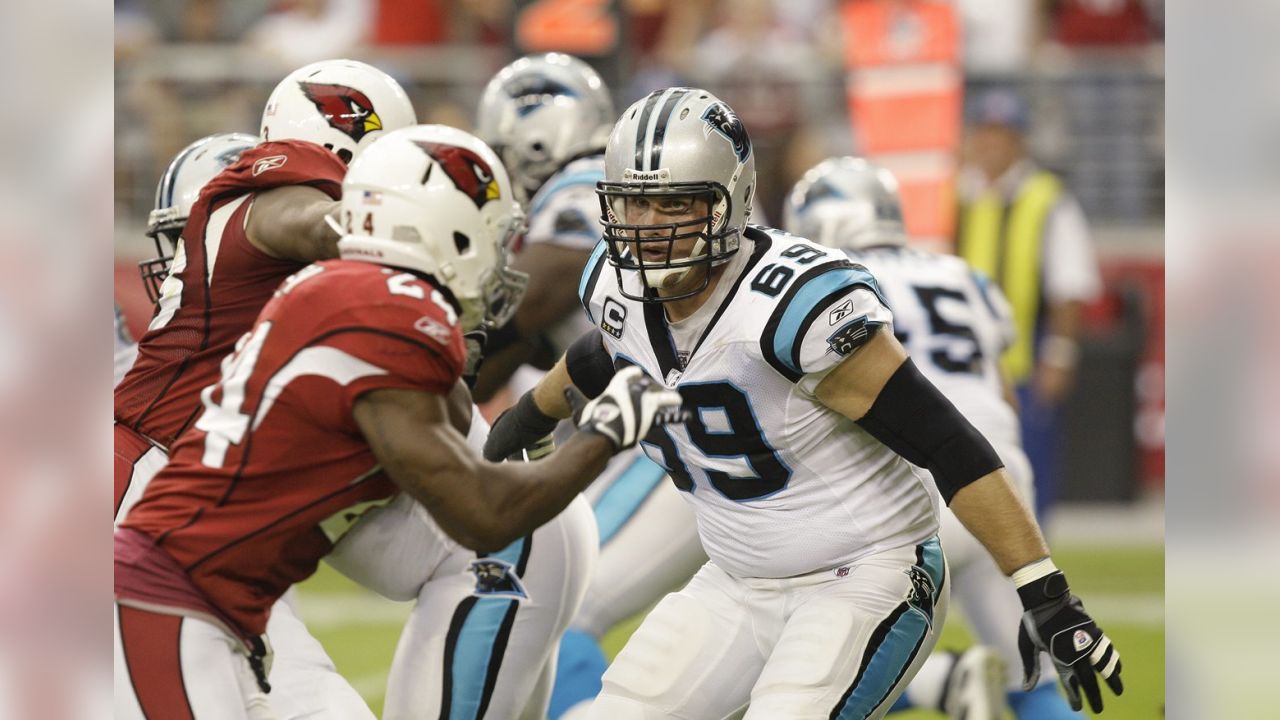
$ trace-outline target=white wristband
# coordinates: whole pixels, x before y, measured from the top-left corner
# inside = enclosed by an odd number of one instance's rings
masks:
[[[1015,570],[1011,577],[1016,587],[1020,588],[1034,581],[1059,571],[1048,556]]]

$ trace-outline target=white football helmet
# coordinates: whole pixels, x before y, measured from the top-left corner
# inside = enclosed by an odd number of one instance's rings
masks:
[[[394,131],[377,140],[352,163],[344,180],[340,217],[329,222],[341,236],[337,246],[341,257],[408,269],[431,275],[458,307],[462,329],[497,328],[511,319],[528,277],[507,267],[512,243],[523,230],[523,217],[506,172],[495,153],[479,139],[459,129],[440,125],[420,125]]]
[[[497,151],[509,170],[523,201],[527,201],[552,174],[574,157],[604,148],[609,129],[616,118],[610,92],[598,74],[585,62],[561,52],[519,58],[499,71],[489,82],[480,100],[477,116],[477,134]]]
[[[293,139],[309,141],[326,147],[348,163],[377,138],[394,130],[416,124],[415,112],[404,90],[391,76],[365,63],[346,59],[315,62],[292,72],[278,84],[269,97],[263,113],[260,133],[264,142]]]
[[[150,213],[146,233],[155,243],[158,256],[138,263],[143,283],[151,302],[158,302],[160,285],[168,275],[175,250],[192,208],[202,188],[224,169],[237,161],[242,152],[257,145],[259,138],[243,133],[223,133],[208,136],[192,143],[179,152],[170,163],[158,184],[153,209]]]
[[[907,241],[897,181],[891,172],[861,158],[847,157],[828,158],[807,171],[788,194],[784,207],[784,226],[787,231],[833,248],[855,250],[876,245],[905,245]]]
[[[655,91],[626,110],[613,129],[606,151],[606,179],[598,185],[610,263],[617,269],[620,292],[633,299],[645,301],[667,301],[693,296],[705,289],[709,274],[702,286],[684,294],[660,297],[650,292],[639,298],[622,290],[622,270],[639,271],[644,285],[651,288],[675,286],[693,267],[723,265],[739,248],[741,233],[749,219],[755,184],[754,152],[745,127],[730,107],[704,89],[678,87]],[[710,211],[707,215],[676,223],[650,225],[625,223],[625,205],[640,198],[658,202],[705,201]],[[665,251],[665,261],[643,260],[630,252],[628,244],[657,245]],[[672,256],[676,241],[692,237],[699,238],[688,258]]]

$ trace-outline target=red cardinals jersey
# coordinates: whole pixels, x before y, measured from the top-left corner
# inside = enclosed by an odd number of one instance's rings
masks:
[[[284,282],[253,328],[223,363],[221,380],[201,393],[202,414],[174,446],[170,463],[153,480],[121,526],[154,538],[156,548],[173,558],[204,597],[244,632],[263,633],[270,607],[289,586],[310,576],[323,556],[360,513],[394,495],[395,485],[381,472],[351,413],[354,401],[362,394],[379,388],[402,388],[446,395],[460,377],[465,352],[454,309],[429,282],[406,272],[355,261],[327,261],[310,265]],[[116,591],[121,598],[164,604],[153,582],[129,581],[141,576],[128,567],[142,562],[117,554]]]
[[[219,363],[240,336],[247,331],[280,282],[305,264],[270,257],[249,243],[244,228],[255,194],[281,186],[311,185],[340,200],[345,165],[334,154],[316,144],[299,141],[266,142],[243,153],[239,159],[207,184],[193,207],[148,331],[140,340],[137,360],[115,391],[115,420],[167,447],[193,420],[199,408],[199,391],[217,380]]]

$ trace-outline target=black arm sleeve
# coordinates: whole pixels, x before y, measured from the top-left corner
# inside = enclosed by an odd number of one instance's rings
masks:
[[[864,417],[857,421],[858,425],[908,461],[930,471],[947,505],[961,488],[1004,465],[990,444],[938,389],[923,376],[911,360],[907,359],[889,379]]]
[[[615,373],[613,361],[603,345],[602,336],[598,328],[594,328],[584,334],[570,346],[566,353],[566,365],[571,381],[587,398],[595,398],[605,390]]]
[[[493,424],[483,449],[483,457],[490,462],[499,462],[523,449],[530,447],[554,430],[560,420],[543,414],[532,398],[532,390],[524,394],[514,406],[501,414]]]

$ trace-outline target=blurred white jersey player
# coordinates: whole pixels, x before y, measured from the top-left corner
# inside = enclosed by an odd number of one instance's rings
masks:
[[[786,230],[842,251],[873,274],[893,310],[895,335],[923,372],[990,441],[1028,505],[1033,491],[1031,468],[1021,447],[1019,423],[998,358],[1015,339],[1011,308],[999,288],[957,256],[908,248],[895,177],[888,171],[857,157],[829,158],[808,171],[790,192],[783,207]],[[925,665],[902,698],[916,705],[944,710],[954,717],[980,718],[1003,717],[1005,688],[1020,718],[1076,717],[1055,688],[1046,667],[1039,693],[1022,693],[1016,627],[1007,620],[1021,609],[1016,593],[987,552],[946,507],[942,509],[940,534],[952,573],[952,593],[980,641],[999,651],[999,657],[979,644],[964,654],[938,653]],[[982,677],[998,673],[994,687]]]
[[[491,337],[477,395],[485,398],[510,377],[516,395],[531,387],[543,373],[520,362],[536,362],[539,353],[556,358],[593,325],[578,307],[577,280],[601,237],[596,184],[604,178],[604,147],[616,115],[607,86],[589,65],[569,55],[554,53],[522,57],[500,70],[488,84],[478,107],[478,134],[500,153],[518,191],[527,197],[528,231],[513,267],[530,274],[528,291],[511,324]],[[636,449],[619,454],[584,494],[592,503],[599,529],[600,555],[587,597],[562,640],[550,713],[552,720],[597,695],[605,663],[598,641],[611,626],[645,609],[690,577],[706,561],[691,513],[663,469]]]

